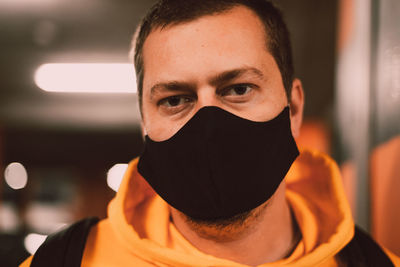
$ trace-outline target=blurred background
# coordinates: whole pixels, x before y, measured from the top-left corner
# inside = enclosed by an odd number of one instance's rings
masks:
[[[128,57],[131,38],[140,19],[155,1],[143,0],[0,0],[0,261],[3,266],[14,266],[35,251],[48,234],[78,219],[89,216],[106,217],[107,202],[114,196],[127,163],[140,154],[143,145],[140,130],[140,118],[135,91],[134,72]],[[296,74],[302,81],[306,95],[305,121],[299,141],[300,146],[322,150],[336,159],[340,166],[346,191],[356,222],[372,233],[379,243],[400,255],[400,213],[398,208],[400,201],[400,131],[400,3],[396,0],[303,0],[299,1],[275,0],[277,4],[283,9],[292,35]]]

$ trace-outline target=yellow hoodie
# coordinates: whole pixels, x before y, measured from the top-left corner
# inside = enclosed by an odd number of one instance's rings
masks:
[[[85,249],[81,265],[85,267],[134,266],[247,266],[202,253],[192,245],[181,235],[170,221],[168,205],[151,189],[137,171],[137,158],[130,164],[116,196],[110,203],[108,209],[108,218],[101,221],[91,230]],[[328,157],[317,152],[303,151],[294,163],[286,177],[287,189],[286,195],[302,233],[302,239],[289,257],[276,262],[263,264],[262,267],[279,266],[339,266],[334,257],[352,238],[354,234],[354,225],[349,207],[343,190],[339,171],[334,161]],[[400,259],[387,251],[388,255],[396,266],[400,266]],[[21,266],[30,266],[31,256]]]

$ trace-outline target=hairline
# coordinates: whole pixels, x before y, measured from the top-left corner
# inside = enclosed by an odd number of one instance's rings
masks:
[[[271,30],[260,14],[259,14],[251,7],[242,3],[231,3],[226,5],[223,9],[211,12],[183,20],[173,21],[169,23],[150,23],[150,27],[149,31],[145,36],[145,38],[142,42],[140,49],[140,53],[138,56],[141,61],[141,72],[136,79],[141,79],[140,85],[141,89],[138,86],[139,107],[142,111],[143,84],[144,76],[145,73],[143,53],[145,44],[149,36],[154,32],[158,30],[162,31],[162,30],[173,27],[181,25],[188,24],[197,20],[208,16],[219,15],[230,12],[235,8],[243,7],[252,12],[261,23],[263,27],[263,31],[266,48],[266,52],[270,53],[278,67],[279,71],[284,87],[285,94],[290,104],[291,98],[290,88],[286,88],[285,82],[282,70],[277,61],[277,55],[274,54],[272,47]],[[134,50],[134,61],[136,66],[136,53],[137,45],[136,41],[144,24],[140,24],[134,38],[135,40],[133,43],[132,50]]]

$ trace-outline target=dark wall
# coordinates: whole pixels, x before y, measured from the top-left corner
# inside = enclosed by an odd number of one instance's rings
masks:
[[[298,1],[288,0],[276,0],[277,5],[283,10],[291,34],[293,46],[295,70],[295,75],[302,80],[306,95],[305,116],[330,120],[332,115],[334,92],[334,82],[336,47],[336,35],[338,0],[332,0],[321,1],[317,0],[302,0]]]

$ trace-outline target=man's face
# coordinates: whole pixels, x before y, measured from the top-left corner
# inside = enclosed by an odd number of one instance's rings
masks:
[[[217,106],[243,118],[255,121],[267,121],[278,115],[288,103],[279,69],[272,55],[268,52],[263,24],[253,12],[243,7],[237,7],[227,12],[212,16],[205,16],[191,22],[167,27],[161,30],[157,29],[150,34],[144,44],[143,51],[144,64],[143,97],[142,108],[144,129],[151,139],[158,141],[166,140],[172,136],[201,108],[205,106]]]

